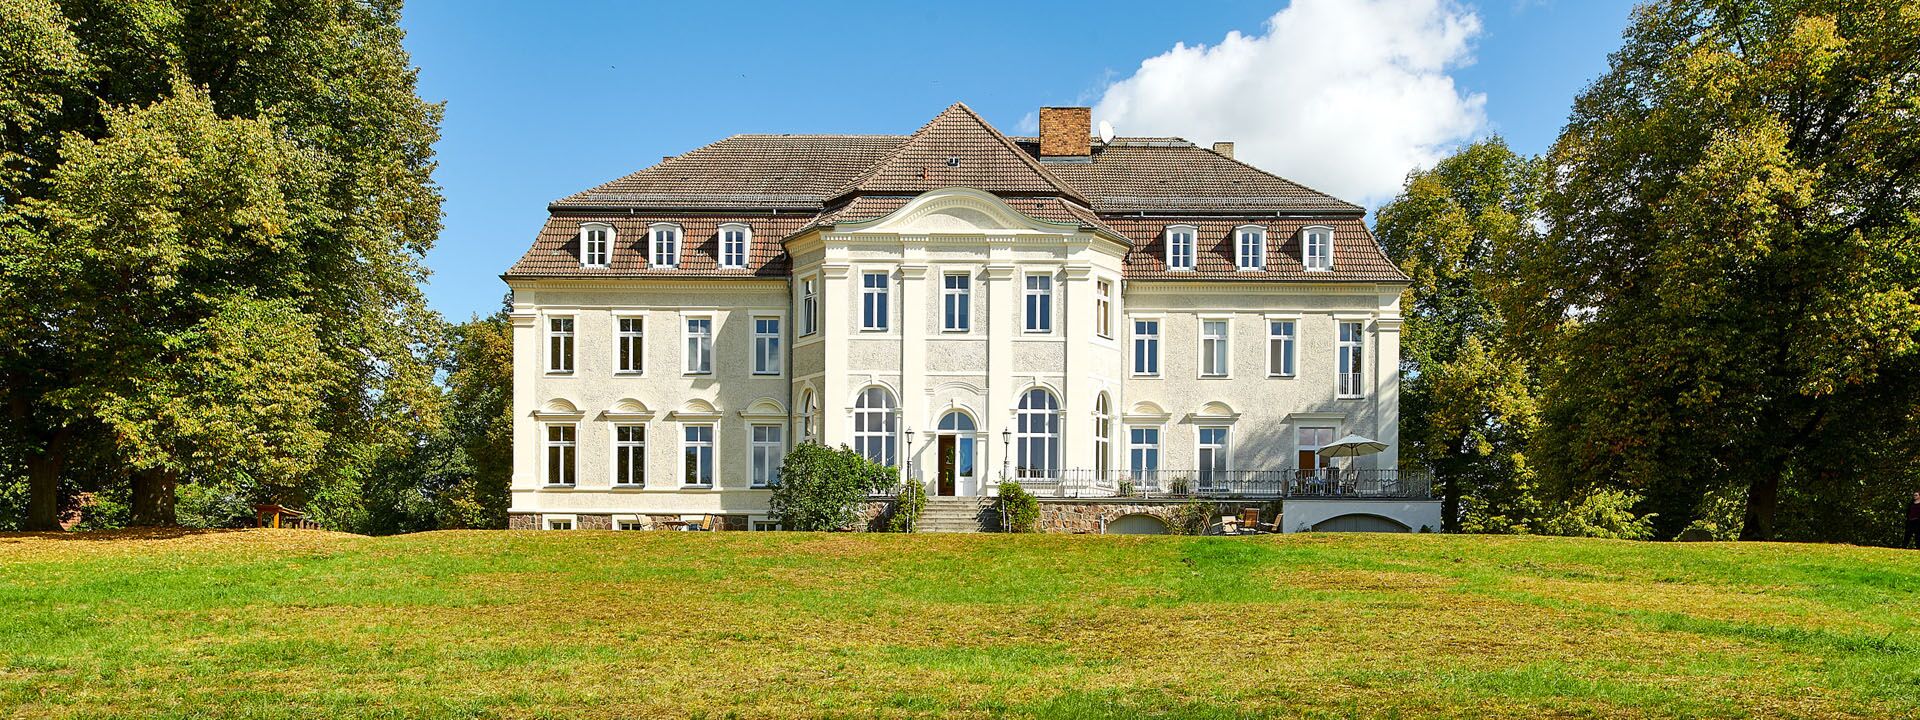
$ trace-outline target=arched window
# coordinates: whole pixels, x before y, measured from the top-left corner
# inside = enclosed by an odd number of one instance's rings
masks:
[[[1058,404],[1054,396],[1044,388],[1035,388],[1024,393],[1018,405],[1016,421],[1016,473],[1018,477],[1051,479],[1058,477],[1060,436],[1059,431]]]
[[[1174,225],[1166,228],[1166,267],[1170,270],[1193,270],[1195,266],[1195,259],[1197,228],[1189,225]]]
[[[1095,460],[1096,479],[1105,480],[1110,466],[1110,441],[1112,429],[1112,418],[1108,395],[1103,392],[1097,395],[1094,420]]]
[[[1322,226],[1306,227],[1301,230],[1303,254],[1302,262],[1305,269],[1311,271],[1328,271],[1333,268],[1332,245],[1332,228]]]
[[[723,268],[743,268],[747,266],[748,249],[751,238],[751,227],[744,223],[726,223],[718,227],[721,252],[719,266]]]
[[[892,394],[883,387],[873,386],[862,391],[855,405],[854,418],[854,449],[868,460],[887,466],[896,466],[896,405]]]
[[[815,419],[817,412],[815,401],[815,396],[812,390],[805,390],[802,395],[799,407],[800,433],[799,441],[804,442],[815,441]]]
[[[651,243],[650,265],[656,268],[673,268],[678,266],[681,246],[681,226],[671,223],[655,223],[649,226]]]
[[[1257,225],[1243,225],[1235,229],[1236,241],[1236,268],[1240,270],[1263,270],[1265,266],[1265,229]]]
[[[604,223],[592,222],[581,224],[580,230],[581,264],[585,267],[609,267],[614,233],[612,226]]]

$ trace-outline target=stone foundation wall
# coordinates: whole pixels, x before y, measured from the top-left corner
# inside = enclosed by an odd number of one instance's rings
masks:
[[[509,514],[509,530],[534,530],[539,528],[539,516],[534,514]]]
[[[1109,499],[1040,499],[1037,526],[1041,533],[1102,534],[1105,524],[1127,515],[1146,515],[1157,518],[1170,527],[1174,527],[1176,513],[1187,504],[1187,500],[1129,500]],[[1210,512],[1209,532],[1218,532],[1219,517],[1225,515],[1239,515],[1243,509],[1252,508],[1261,510],[1260,522],[1272,523],[1272,512],[1265,501],[1204,501],[1213,508]]]

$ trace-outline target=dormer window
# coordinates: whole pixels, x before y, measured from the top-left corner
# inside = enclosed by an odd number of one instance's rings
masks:
[[[580,226],[581,263],[583,267],[608,267],[610,263],[610,256],[614,232],[612,227],[604,223],[585,223]]]
[[[720,268],[745,268],[747,263],[748,249],[751,239],[751,228],[743,223],[728,223],[719,226],[720,256]]]
[[[1197,228],[1181,224],[1167,227],[1166,258],[1167,270],[1184,270],[1189,271],[1194,269]]]
[[[1236,269],[1246,271],[1259,271],[1265,269],[1265,229],[1259,226],[1248,225],[1236,228]]]
[[[655,268],[677,268],[680,257],[682,230],[679,225],[670,223],[656,223],[649,226],[651,242],[650,265]]]
[[[1303,265],[1307,271],[1329,271],[1333,268],[1332,249],[1332,229],[1327,227],[1310,227],[1302,229]]]

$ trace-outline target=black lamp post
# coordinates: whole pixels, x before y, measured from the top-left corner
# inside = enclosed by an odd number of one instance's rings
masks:
[[[1012,433],[1010,428],[1005,428],[1002,433],[1003,445],[1003,478],[1012,479],[1012,475],[1011,462],[1012,458],[1010,448]]]
[[[912,477],[911,473],[913,458],[913,445],[915,433],[910,426],[904,430],[904,436],[906,444],[906,453],[903,464],[903,472],[907,481],[911,481]]]

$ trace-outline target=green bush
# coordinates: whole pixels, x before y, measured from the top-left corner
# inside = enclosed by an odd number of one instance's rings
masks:
[[[1617,489],[1600,489],[1588,494],[1561,512],[1542,521],[1542,534],[1565,536],[1616,539],[1643,540],[1652,538],[1654,513],[1636,515],[1631,509],[1644,499],[1640,495]]]
[[[255,520],[253,505],[242,493],[232,488],[222,487],[213,484],[185,483],[178,487],[176,505],[177,520],[181,526],[193,528],[237,528],[251,526]]]
[[[896,498],[885,524],[885,531],[899,533],[910,532],[917,525],[926,503],[926,496],[924,488],[920,482],[908,482],[903,487],[900,493]]]
[[[1185,535],[1203,535],[1211,525],[1215,508],[1214,504],[1197,500],[1190,500],[1174,510],[1170,516],[1169,530],[1172,534]]]
[[[1002,481],[999,486],[1000,504],[1002,519],[1002,528],[1009,532],[1026,533],[1037,532],[1037,524],[1040,512],[1038,500],[1023,488],[1017,481]]]
[[[787,454],[783,463],[779,483],[773,488],[770,503],[770,515],[788,529],[800,531],[822,531],[850,529],[860,520],[858,509],[870,493],[895,487],[899,476],[893,468],[871,462],[847,447],[830,448],[814,443],[802,443]]]

